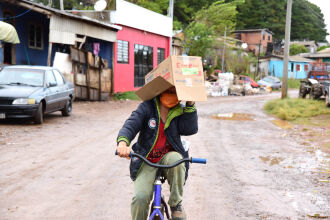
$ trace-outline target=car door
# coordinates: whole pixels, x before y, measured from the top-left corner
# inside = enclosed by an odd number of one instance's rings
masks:
[[[58,95],[57,93],[58,103],[59,109],[61,109],[65,107],[67,101],[69,96],[67,94],[67,87],[66,85],[63,77],[58,70],[54,69],[53,70],[54,76],[55,76],[58,87]]]
[[[56,79],[52,71],[48,70],[46,72],[46,98],[45,96],[46,102],[46,112],[51,112],[56,110],[59,108],[57,98],[58,100],[58,87]]]

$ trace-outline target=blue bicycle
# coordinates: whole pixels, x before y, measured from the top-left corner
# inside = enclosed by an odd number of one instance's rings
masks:
[[[152,203],[151,209],[150,211],[149,220],[164,220],[164,212],[165,212],[167,219],[170,220],[170,216],[169,214],[168,207],[163,196],[162,195],[162,191],[161,187],[162,183],[164,183],[166,179],[162,171],[164,169],[172,168],[177,166],[180,164],[185,162],[196,163],[206,164],[206,159],[202,158],[184,158],[175,162],[175,163],[168,165],[164,165],[150,162],[146,158],[141,155],[131,152],[129,156],[132,157],[137,157],[141,159],[148,165],[152,167],[159,168],[160,168],[157,173],[156,178],[154,184],[155,185],[154,192],[154,199]],[[117,155],[117,150],[115,154]]]

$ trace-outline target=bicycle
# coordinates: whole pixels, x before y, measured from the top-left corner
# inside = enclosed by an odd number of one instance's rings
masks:
[[[162,183],[164,183],[166,179],[164,175],[163,174],[162,169],[166,169],[175,167],[184,162],[197,163],[206,164],[206,159],[202,158],[184,158],[175,162],[175,163],[169,165],[165,165],[154,163],[151,162],[141,155],[131,152],[129,156],[130,157],[137,157],[141,159],[148,165],[152,167],[159,168],[160,168],[157,173],[154,184],[155,185],[154,194],[154,200],[153,200],[150,212],[149,219],[147,220],[164,220],[164,212],[165,212],[167,219],[170,220],[169,214],[168,207],[163,196],[162,197],[161,187]],[[117,155],[117,151],[116,150],[115,155]]]

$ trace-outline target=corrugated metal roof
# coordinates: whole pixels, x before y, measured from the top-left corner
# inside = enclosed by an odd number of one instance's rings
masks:
[[[233,31],[233,33],[237,33],[252,32],[260,32],[265,31],[271,34],[275,34],[273,32],[266,28],[262,29],[252,29],[238,30]]]
[[[313,60],[302,57],[298,55],[294,55],[296,56],[289,56],[289,61],[294,62],[307,62],[305,63],[316,62]],[[281,55],[271,55],[270,58],[275,58],[282,59],[285,58]]]
[[[298,55],[295,56],[289,56],[289,60],[291,61],[300,62],[309,62],[307,63],[312,62],[316,62],[313,60],[302,57]]]
[[[326,48],[322,50],[316,53],[320,54],[330,54],[330,48]]]
[[[309,58],[329,58],[330,56],[330,48],[327,48],[323,50],[316,53],[307,53],[301,54],[301,56]]]
[[[115,42],[117,36],[116,32],[108,30],[102,27],[98,27],[78,20],[69,20],[61,16],[56,15],[52,15],[50,19],[50,37],[49,41],[54,43],[58,43],[69,44],[74,45],[76,38],[76,34],[92,37],[97,39],[101,39],[106,41]]]
[[[26,0],[3,0],[5,1],[12,4],[18,5],[22,7],[31,8],[31,10],[43,13],[42,10],[44,10],[45,14],[54,14],[61,15],[75,19],[83,21],[105,27],[117,31],[122,29],[121,26],[116,25],[103,22],[97,20],[86,16],[81,16],[70,13],[53,8],[44,5],[39,3],[33,2]],[[46,12],[50,12],[51,13],[46,13]]]

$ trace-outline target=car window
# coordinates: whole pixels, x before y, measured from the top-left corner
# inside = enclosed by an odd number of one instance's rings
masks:
[[[0,71],[0,84],[13,84],[20,85],[39,86],[43,86],[44,78],[44,70],[33,69],[15,68],[5,68]]]
[[[46,85],[48,86],[51,84],[49,83],[56,84],[57,84],[55,77],[52,71],[47,71],[46,74]]]
[[[266,82],[272,83],[273,81],[273,79],[268,77],[265,77],[263,80]]]
[[[63,77],[61,75],[57,70],[53,70],[53,71],[55,75],[56,80],[58,84],[59,85],[63,85],[64,83]]]

